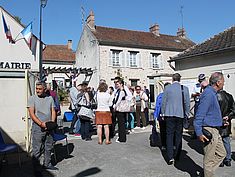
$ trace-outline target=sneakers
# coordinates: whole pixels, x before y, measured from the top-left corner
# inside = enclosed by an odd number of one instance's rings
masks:
[[[117,140],[116,138],[115,142],[120,143],[119,139],[118,141],[119,137],[117,137]]]
[[[127,143],[125,142],[121,142],[119,141],[119,137],[114,141],[117,143]]]
[[[145,127],[140,128],[143,130],[144,130],[147,128]]]
[[[231,165],[231,161],[229,160],[227,161],[222,162],[225,164],[225,165],[230,167]]]
[[[174,163],[174,159],[172,159],[168,161],[168,165],[173,165]]]
[[[45,166],[42,168],[49,170],[57,170],[59,169],[51,164],[47,165],[49,166]]]
[[[74,136],[81,136],[81,134],[77,133],[75,133]]]

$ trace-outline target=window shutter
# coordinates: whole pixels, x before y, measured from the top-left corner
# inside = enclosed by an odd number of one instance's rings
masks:
[[[113,66],[112,57],[112,51],[110,49],[109,54],[109,61],[108,65],[111,66]]]
[[[127,52],[126,55],[126,66],[129,67],[130,67],[130,52]]]
[[[120,53],[120,55],[121,63],[120,63],[122,67],[125,67],[125,54],[122,50]]]
[[[139,53],[137,53],[137,62],[136,60],[137,64],[137,67],[139,68],[143,67],[140,65],[142,64],[141,61],[141,54]]]
[[[149,68],[153,68],[153,67],[152,54],[150,52],[149,57]]]
[[[164,69],[164,63],[162,55],[159,55],[159,67],[160,69]]]

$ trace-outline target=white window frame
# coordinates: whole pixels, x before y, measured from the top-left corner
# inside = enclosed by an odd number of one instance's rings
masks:
[[[138,52],[136,52],[130,51],[129,54],[129,66],[135,68],[139,67],[138,66],[138,63],[137,58]]]
[[[112,55],[111,53],[112,62],[112,66],[116,67],[120,67],[121,65],[121,54],[120,56],[121,52],[120,50],[111,50]]]
[[[163,69],[162,57],[160,53],[151,53],[151,61],[152,65],[151,68],[156,69]]]

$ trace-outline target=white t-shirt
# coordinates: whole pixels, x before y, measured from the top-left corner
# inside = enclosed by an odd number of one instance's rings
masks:
[[[112,98],[110,94],[106,92],[97,92],[97,107],[96,111],[110,111],[110,106],[112,106]]]

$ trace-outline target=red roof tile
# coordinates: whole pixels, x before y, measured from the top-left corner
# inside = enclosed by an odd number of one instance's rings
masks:
[[[178,51],[182,51],[194,45],[195,45],[195,43],[188,39],[176,36],[167,35],[161,34],[157,36],[150,32],[146,32],[136,31],[121,29],[96,26],[94,31],[92,31],[95,36],[98,40],[100,44],[107,45],[122,46],[138,48],[155,49],[163,50]]]
[[[177,60],[184,58],[192,57],[201,55],[213,52],[219,52],[227,50],[235,50],[235,26],[232,27],[216,35],[202,43],[194,46],[186,50],[182,53],[179,54],[171,59],[172,61]]]
[[[48,62],[62,62],[75,63],[75,54],[70,48],[69,50],[67,45],[47,45],[43,52],[43,61]]]

